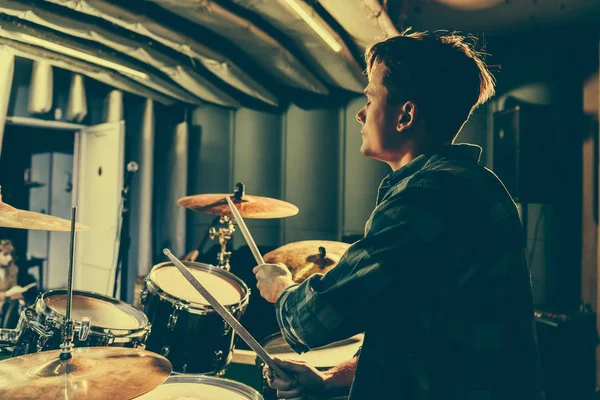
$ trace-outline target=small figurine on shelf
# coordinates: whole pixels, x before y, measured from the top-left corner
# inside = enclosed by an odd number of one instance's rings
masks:
[[[37,284],[35,278],[25,270],[21,271],[17,265],[15,259],[15,248],[10,240],[0,240],[0,326],[3,328],[14,328],[17,324],[20,312],[24,306],[32,303],[37,295]]]
[[[22,297],[22,292],[19,291],[20,288],[17,284],[17,277],[19,270],[15,262],[14,257],[15,250],[11,240],[0,240],[0,302],[3,302],[7,298],[15,298]]]

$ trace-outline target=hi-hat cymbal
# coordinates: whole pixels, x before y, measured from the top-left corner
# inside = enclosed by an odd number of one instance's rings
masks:
[[[300,283],[315,273],[324,273],[336,266],[342,256],[351,245],[346,243],[331,241],[311,240],[291,243],[283,246],[268,253],[264,257],[265,262],[270,263],[283,263],[289,268],[295,282]],[[325,249],[322,252],[321,248]]]
[[[29,211],[19,210],[3,202],[0,194],[0,227],[49,231],[70,231],[72,221],[44,214]],[[89,229],[86,225],[76,223],[75,231],[85,231]]]
[[[280,200],[260,196],[244,195],[240,200],[229,194],[199,194],[178,199],[177,204],[186,208],[202,213],[213,215],[226,215],[231,217],[231,211],[225,198],[230,196],[243,218],[259,219],[282,218],[296,215],[299,211],[297,207],[290,203]]]
[[[97,400],[104,399],[131,399],[155,389],[169,377],[172,367],[167,359],[155,353],[143,350],[117,347],[85,347],[73,349],[73,358],[67,362],[59,361],[60,350],[56,350],[30,354],[0,361],[0,399],[35,399],[40,400],[59,399]]]

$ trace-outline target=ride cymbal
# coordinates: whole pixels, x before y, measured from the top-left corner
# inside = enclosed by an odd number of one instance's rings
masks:
[[[0,194],[0,227],[34,230],[53,231],[71,231],[71,221],[45,214],[28,211],[20,210],[2,202],[2,197]],[[77,223],[75,229],[77,231],[85,231],[90,228],[85,225]]]
[[[290,243],[268,253],[264,257],[265,262],[270,263],[284,263],[289,269],[295,282],[301,283],[310,276],[316,273],[324,273],[336,266],[342,256],[351,245],[343,242],[313,240]]]
[[[121,347],[85,347],[73,349],[71,360],[64,362],[59,359],[60,350],[56,350],[30,354],[0,361],[0,399],[31,399],[42,400],[59,399],[98,400],[104,399],[119,400],[131,399],[153,390],[164,382],[170,375],[172,368],[170,362],[162,356],[148,351]]]
[[[241,199],[229,194],[200,194],[196,195],[188,196],[179,199],[177,204],[181,206],[201,213],[219,216],[224,215],[232,217],[226,198],[230,197],[238,209],[243,218],[258,219],[282,218],[296,215],[299,211],[297,207],[290,203],[280,200],[260,196],[244,195]]]

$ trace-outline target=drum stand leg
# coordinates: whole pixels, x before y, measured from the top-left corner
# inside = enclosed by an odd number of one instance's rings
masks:
[[[229,271],[230,267],[229,260],[231,256],[231,252],[227,250],[227,244],[230,239],[235,231],[235,226],[233,222],[228,215],[221,216],[219,221],[221,225],[218,230],[214,227],[211,227],[209,233],[212,240],[218,237],[219,242],[221,246],[221,251],[217,255],[217,266],[226,270]]]

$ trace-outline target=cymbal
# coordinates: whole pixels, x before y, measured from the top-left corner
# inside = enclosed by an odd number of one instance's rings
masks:
[[[265,262],[270,263],[284,263],[290,270],[293,280],[299,284],[315,273],[324,273],[336,266],[342,256],[351,245],[342,242],[315,240],[310,240],[291,243],[274,250],[264,255]],[[321,255],[320,248],[324,248],[324,259]]]
[[[155,389],[169,377],[172,367],[167,359],[155,353],[143,350],[117,347],[84,347],[73,349],[72,359],[66,362],[58,360],[61,349],[30,354],[0,361],[0,399],[74,399],[89,400],[112,399],[131,399]]]
[[[19,210],[3,202],[0,194],[0,227],[49,231],[70,231],[71,227],[71,221],[45,214],[28,211]],[[85,225],[76,223],[75,231],[85,231],[90,228]]]
[[[280,200],[260,196],[244,195],[241,200],[236,199],[233,195],[227,194],[199,194],[178,199],[177,204],[186,208],[202,213],[213,215],[225,215],[232,217],[226,198],[230,196],[243,218],[258,219],[282,218],[296,215],[299,211],[297,207],[290,203]]]

